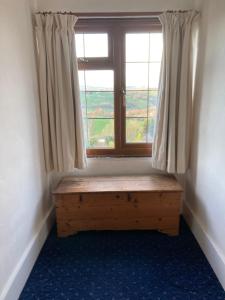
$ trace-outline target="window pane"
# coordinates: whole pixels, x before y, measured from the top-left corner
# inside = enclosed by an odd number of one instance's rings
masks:
[[[81,57],[108,57],[108,34],[106,33],[97,33],[91,34],[93,33],[89,34],[75,34],[76,48],[76,53],[78,58]]]
[[[84,57],[84,49],[83,34],[75,34],[75,40],[76,52],[76,56],[79,57]]]
[[[147,33],[140,33],[132,34],[134,33],[130,34],[126,34],[126,62],[148,62],[149,58],[149,34]]]
[[[84,34],[85,50],[85,57],[108,57],[108,37],[107,33],[102,33],[100,34]]]
[[[81,105],[82,111],[83,116],[86,117],[86,101],[85,92],[81,91],[80,94]]]
[[[162,57],[162,53],[163,43],[162,33],[151,33],[150,36],[150,61],[153,62],[160,62]]]
[[[152,89],[158,89],[160,73],[160,63],[150,63],[149,66],[149,88]]]
[[[88,148],[114,148],[114,119],[88,119]]]
[[[85,91],[85,76],[84,71],[78,71],[79,81],[79,85],[80,91]]]
[[[113,71],[109,70],[92,70],[90,71],[85,71],[86,90],[89,91],[112,91],[114,90],[113,85],[114,87],[114,76]]]
[[[126,90],[144,90],[148,88],[148,63],[126,63]]]
[[[126,116],[129,117],[147,117],[147,106],[148,92],[146,91],[130,91],[126,93]]]
[[[158,91],[156,90],[150,90],[149,93],[149,108],[154,107],[156,107],[158,103]]]
[[[147,118],[127,118],[126,121],[126,142],[129,143],[146,143],[147,139]]]
[[[88,92],[86,93],[87,107],[87,113],[88,117],[95,118],[105,117],[112,118],[114,115],[114,93],[112,92]]]
[[[156,119],[157,110],[158,98],[158,91],[156,90],[152,90],[150,91],[149,92],[149,99],[148,116],[148,132],[147,139],[148,143],[152,143],[153,141],[154,132]]]
[[[155,118],[148,118],[148,128],[147,141],[148,143],[152,143],[153,141],[154,134],[155,124]]]
[[[86,134],[86,144],[87,148],[114,148],[114,93],[113,88],[114,76],[113,71],[97,70],[91,71],[79,71],[80,95],[81,99],[82,111],[83,112]]]

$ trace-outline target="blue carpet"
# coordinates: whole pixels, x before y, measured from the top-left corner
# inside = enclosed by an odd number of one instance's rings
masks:
[[[181,234],[177,237],[171,237],[155,232],[147,231],[109,232],[84,232],[68,238],[57,239],[55,228],[47,240],[21,295],[20,300],[54,300],[77,300],[165,300],[198,300],[210,300],[225,299],[225,294],[197,243],[186,225],[182,222]]]

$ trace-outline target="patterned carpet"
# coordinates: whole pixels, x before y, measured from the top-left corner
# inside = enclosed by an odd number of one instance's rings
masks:
[[[225,294],[193,236],[186,225],[182,222],[181,234],[177,237],[171,237],[155,232],[148,231],[108,232],[85,232],[68,238],[57,239],[55,228],[47,240],[23,291],[19,300],[62,300],[155,300],[210,300],[225,299]]]

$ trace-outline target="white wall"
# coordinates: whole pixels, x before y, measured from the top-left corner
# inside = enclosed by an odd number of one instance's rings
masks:
[[[44,170],[42,144],[40,137],[36,77],[34,55],[30,5],[30,1],[26,0],[0,0],[0,122],[0,138],[1,142],[0,151],[0,300],[9,292],[11,283],[13,284],[16,274],[22,264],[21,258],[26,259],[25,254],[29,247],[33,247],[34,238],[37,234],[44,219],[51,205],[48,195],[47,182],[47,177]],[[16,300],[15,294],[10,299]],[[37,252],[38,248],[33,250]]]
[[[219,0],[213,1],[207,0],[197,2],[198,7],[202,9],[202,15],[199,66],[195,102],[194,108],[195,116],[193,132],[194,134],[193,139],[191,159],[191,167],[186,179],[186,205],[185,214],[192,228],[200,242],[213,267],[225,289],[225,135],[224,137],[225,129],[225,0]],[[210,251],[214,251],[214,256]]]
[[[188,9],[193,8],[194,2],[193,0],[38,0],[38,10],[64,11],[85,12],[112,12],[123,11],[127,12],[132,11],[136,12],[139,11],[151,11],[149,12],[157,11],[163,11],[169,9]]]
[[[127,12],[132,11],[145,11],[149,12],[158,11],[163,11],[169,9],[188,9],[193,8],[194,4],[192,0],[120,0],[63,0],[38,0],[37,5],[37,11],[62,11],[85,12],[110,12],[123,11]],[[113,159],[105,158],[90,158],[88,161],[88,166],[86,170],[82,171],[75,171],[74,174],[79,175],[106,175],[129,174],[143,174],[154,173],[157,171],[151,168],[151,158],[117,158]]]

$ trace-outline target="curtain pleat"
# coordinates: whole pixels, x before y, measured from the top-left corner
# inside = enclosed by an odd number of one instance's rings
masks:
[[[83,122],[80,98],[78,75],[78,68],[76,56],[74,27],[78,18],[74,15],[54,14],[35,14],[35,28],[37,47],[37,60],[39,87],[42,127],[46,167],[47,171],[53,170],[61,172],[73,171],[75,167],[81,169],[86,167],[86,153],[83,129]]]
[[[165,12],[159,16],[162,25],[163,37],[163,53],[159,89],[159,100],[153,145],[152,162],[152,166],[157,169],[171,173],[184,174],[188,167],[190,147],[190,133],[191,119],[192,97],[192,79],[193,73],[192,67],[193,63],[192,58],[192,28],[193,22],[198,13],[194,11],[187,12]]]

